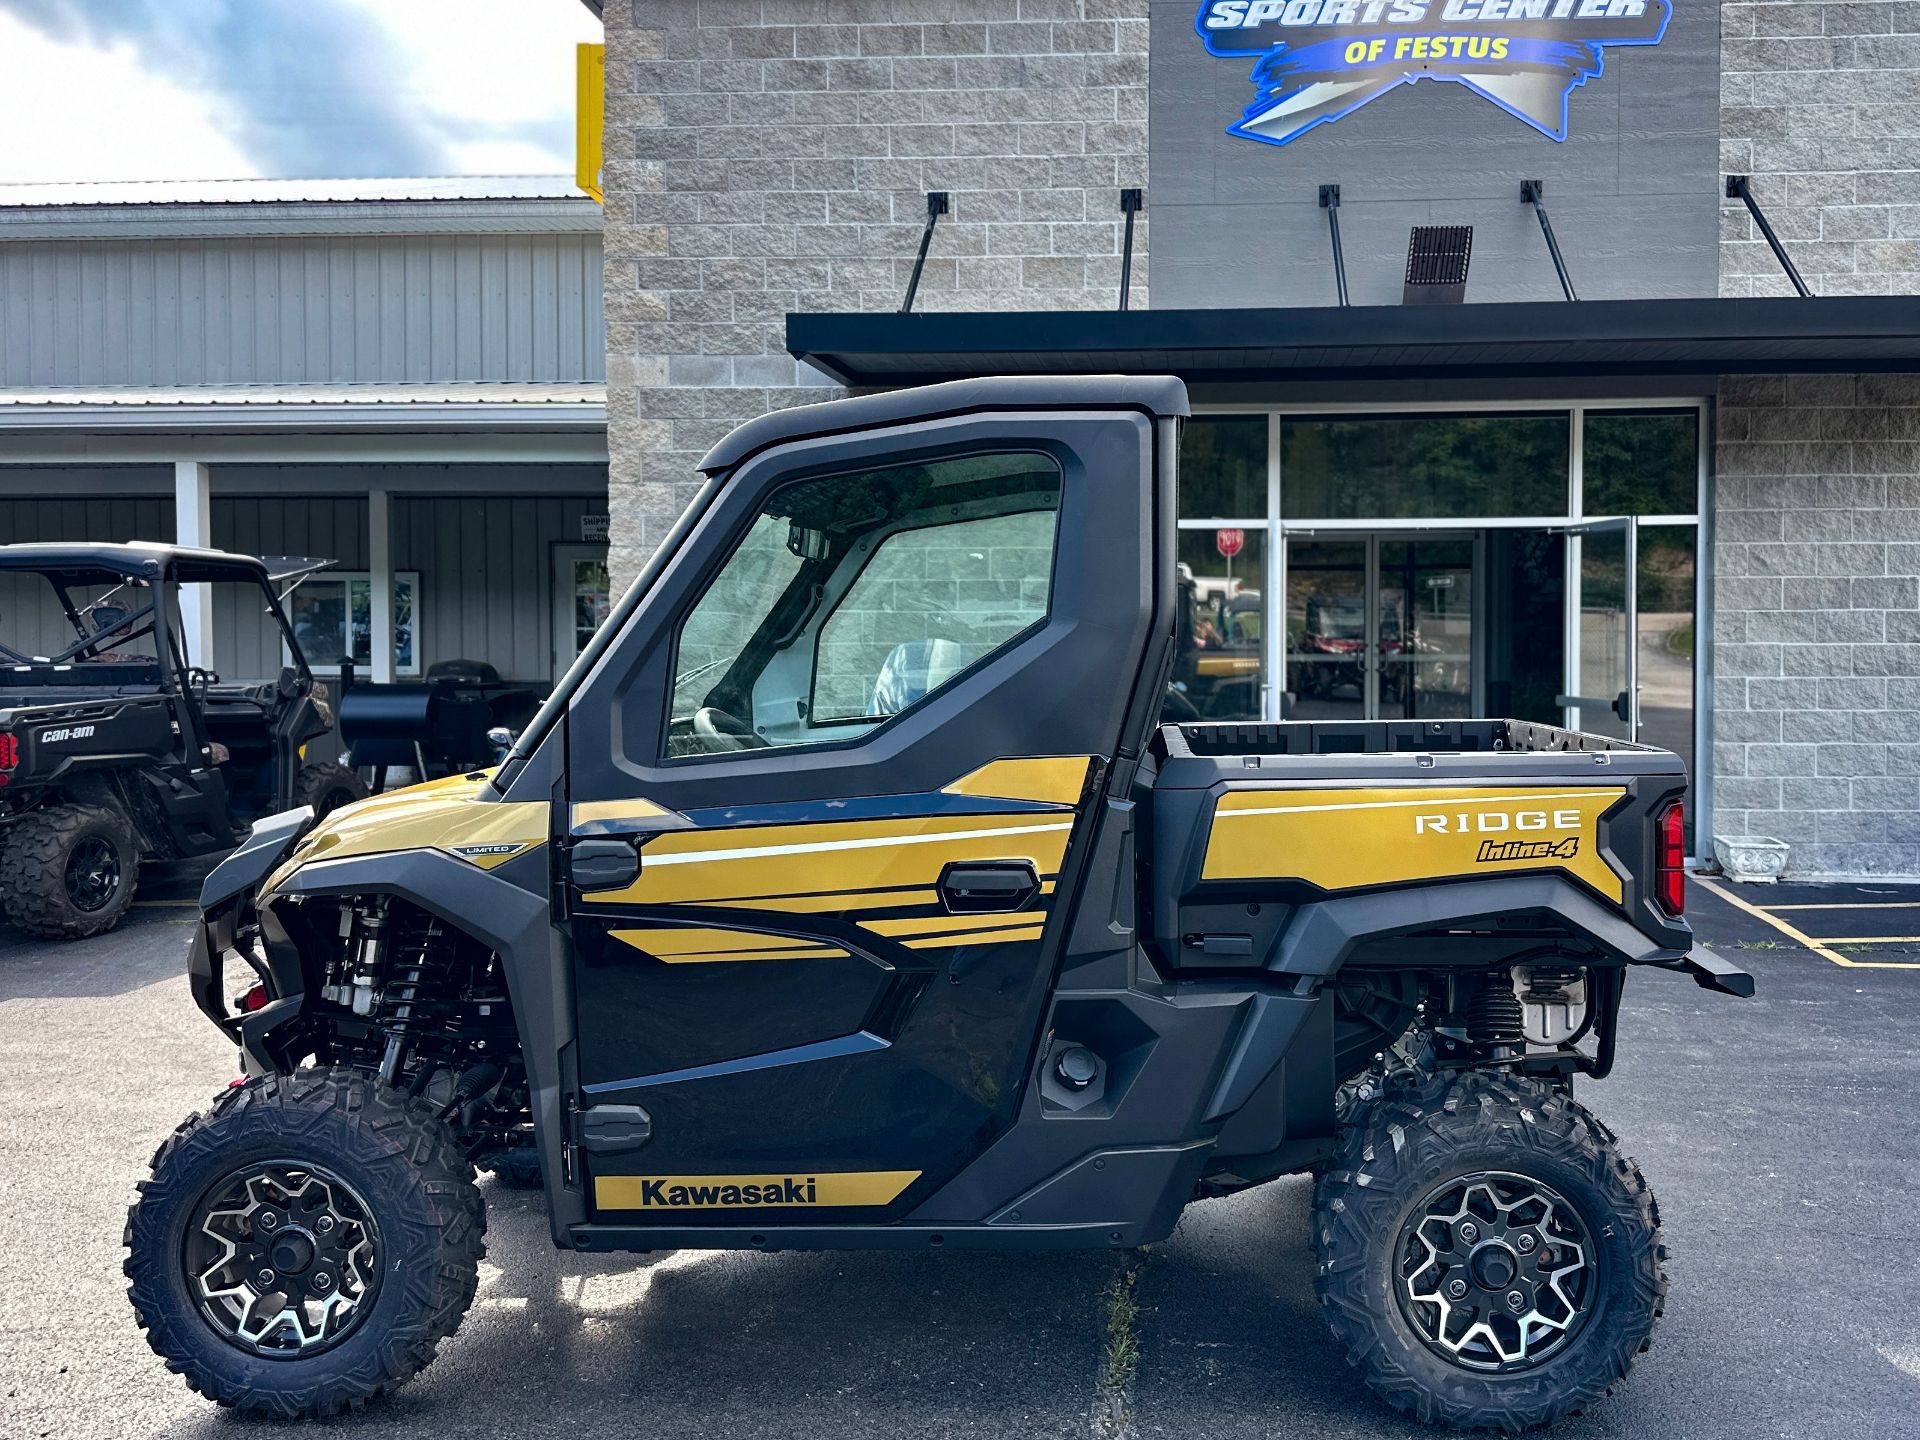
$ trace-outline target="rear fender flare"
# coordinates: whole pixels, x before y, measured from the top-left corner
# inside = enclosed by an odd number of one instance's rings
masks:
[[[1472,880],[1333,897],[1300,906],[1264,961],[1268,971],[1327,980],[1338,973],[1361,943],[1422,930],[1464,925],[1522,911],[1548,912],[1560,918],[1576,940],[1585,940],[1623,964],[1673,965],[1687,953],[1658,945],[1612,908],[1558,875],[1541,874]]]
[[[565,1183],[561,1149],[567,1135],[561,1058],[572,1039],[573,1004],[567,955],[558,930],[549,921],[547,848],[543,846],[490,871],[431,849],[312,862],[293,872],[267,903],[292,895],[393,896],[407,900],[496,951],[501,958],[529,1082],[537,1146],[542,1159],[549,1215],[556,1244],[568,1247],[567,1228],[588,1219],[581,1193]]]

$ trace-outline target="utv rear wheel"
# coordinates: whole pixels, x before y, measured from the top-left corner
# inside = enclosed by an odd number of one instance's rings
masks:
[[[195,1390],[224,1406],[279,1419],[318,1418],[351,1409],[407,1380],[432,1361],[437,1343],[455,1331],[474,1297],[485,1228],[484,1204],[453,1134],[423,1105],[351,1071],[312,1070],[253,1081],[224,1093],[206,1113],[190,1118],[160,1147],[126,1226],[128,1294],[151,1347]]]
[[[293,804],[312,807],[316,823],[343,806],[368,797],[368,791],[355,772],[343,765],[331,763],[316,763],[301,767],[295,782]]]
[[[103,806],[64,805],[31,812],[0,831],[0,875],[4,875],[4,907],[8,921],[29,934],[48,939],[76,939],[104,932],[118,923],[131,903],[137,881],[138,855],[130,825],[118,811]]]
[[[1606,1395],[1647,1347],[1666,1289],[1656,1204],[1637,1168],[1614,1147],[1610,1133],[1574,1101],[1537,1083],[1503,1075],[1470,1073],[1365,1105],[1343,1137],[1342,1152],[1316,1187],[1313,1230],[1318,1266],[1316,1289],[1334,1333],[1369,1386],[1390,1404],[1425,1421],[1515,1433],[1555,1421]]]

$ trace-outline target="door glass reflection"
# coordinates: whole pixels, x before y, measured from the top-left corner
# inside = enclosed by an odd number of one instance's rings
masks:
[[[1473,711],[1473,541],[1467,537],[1430,540],[1380,541],[1377,652],[1379,657],[1378,716],[1385,719],[1443,719],[1468,717]]]
[[[1363,719],[1369,717],[1371,676],[1367,592],[1367,539],[1331,541],[1295,540],[1288,543],[1286,576],[1287,602],[1286,612],[1288,719]]]

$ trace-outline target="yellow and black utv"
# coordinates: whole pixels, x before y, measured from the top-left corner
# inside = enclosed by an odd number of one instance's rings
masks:
[[[964,382],[788,410],[742,426],[705,457],[702,493],[500,768],[374,798],[303,834],[302,814],[264,821],[208,881],[190,964],[193,995],[242,1052],[246,1078],[163,1143],[128,1224],[130,1295],[155,1350],[217,1402],[288,1417],[334,1413],[407,1379],[456,1328],[474,1293],[485,1218],[473,1166],[532,1151],[557,1245],[571,1249],[1136,1246],[1168,1234],[1188,1203],[1303,1171],[1318,1175],[1313,1236],[1325,1313],[1357,1365],[1388,1401],[1427,1417],[1517,1428],[1554,1419],[1608,1391],[1647,1342],[1666,1287],[1654,1204],[1639,1173],[1571,1093],[1573,1077],[1608,1073],[1629,969],[1676,970],[1713,989],[1750,994],[1750,979],[1692,946],[1681,912],[1684,770],[1670,753],[1516,721],[1160,725],[1176,643],[1175,466],[1186,391],[1174,379],[1088,377]]]

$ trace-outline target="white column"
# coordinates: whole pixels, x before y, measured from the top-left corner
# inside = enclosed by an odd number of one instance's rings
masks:
[[[385,488],[373,488],[368,491],[371,664],[373,683],[392,683],[395,677],[395,639],[393,605],[393,574],[390,533],[390,498]]]
[[[175,543],[182,546],[211,548],[209,467],[205,463],[181,460],[175,462]],[[189,664],[212,668],[212,619],[209,587],[202,583],[179,587],[181,638]]]

